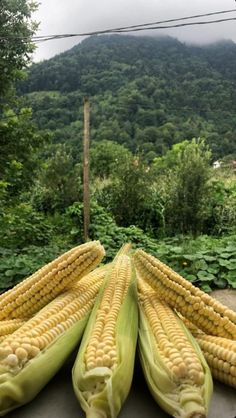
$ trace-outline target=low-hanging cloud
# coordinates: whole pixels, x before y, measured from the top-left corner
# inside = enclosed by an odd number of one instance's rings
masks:
[[[232,9],[236,8],[236,3],[232,0],[199,0],[195,3],[188,0],[118,0],[114,2],[107,0],[101,0],[98,2],[94,0],[48,0],[41,0],[40,7],[33,17],[36,21],[41,22],[38,34],[43,35],[69,33],[87,32],[129,25],[138,24],[211,12]],[[177,38],[181,41],[191,43],[207,43],[217,41],[221,39],[231,39],[236,42],[236,21],[208,25],[169,29],[154,31],[139,32],[139,34],[157,35],[156,34],[169,35]],[[35,52],[34,59],[38,61],[49,58],[57,54],[70,48],[74,45],[81,41],[81,38],[73,38],[50,41],[40,44]],[[236,17],[236,10],[233,14],[222,15],[223,18],[232,17]],[[201,20],[213,20],[218,17],[201,18]]]

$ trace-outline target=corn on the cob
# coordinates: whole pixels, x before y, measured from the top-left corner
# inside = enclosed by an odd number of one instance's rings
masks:
[[[206,362],[200,349],[191,334],[184,325],[180,319],[165,302],[159,300],[155,291],[148,289],[144,282],[138,279],[138,293],[140,313],[139,346],[140,359],[146,379],[147,383],[154,398],[167,413],[176,418],[202,418],[206,417],[209,403],[212,392],[212,383],[211,374]]]
[[[229,340],[225,338],[219,337],[203,334],[199,334],[195,337],[207,361],[212,373],[213,377],[218,380],[226,384],[236,388],[236,341]]]
[[[236,312],[232,311],[199,289],[154,257],[141,250],[137,250],[134,258],[137,269],[144,280],[154,289],[158,291],[159,297],[169,304],[173,308],[177,310],[194,324],[206,333],[230,339],[236,339]]]
[[[0,343],[10,334],[11,334],[19,328],[25,323],[25,321],[20,319],[13,319],[9,320],[6,320],[0,321]]]
[[[189,320],[179,313],[178,314],[179,316],[184,323],[185,325],[195,337],[199,334],[203,334],[205,333],[201,330]]]
[[[31,400],[53,376],[61,366],[67,357],[73,350],[79,341],[81,337],[97,294],[106,273],[106,268],[102,267],[84,277],[71,289],[60,295],[53,301],[49,305],[45,307],[16,331],[7,337],[0,345],[0,416],[4,415],[11,410]]]
[[[212,374],[215,379],[235,388],[236,388],[236,342],[222,337],[218,337],[205,334],[184,317],[180,317],[197,341],[211,370]]]
[[[23,318],[29,318],[52,300],[74,282],[81,278],[95,268],[104,256],[104,249],[98,241],[93,241],[73,248],[39,270],[5,293],[0,296],[0,320],[6,319]]]
[[[84,410],[87,418],[115,418],[128,394],[132,381],[138,326],[138,312],[137,308],[135,274],[129,257],[118,253],[100,291],[86,329],[75,363],[72,374],[74,391]]]

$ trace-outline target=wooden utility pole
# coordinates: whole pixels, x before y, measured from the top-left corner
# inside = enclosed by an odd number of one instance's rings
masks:
[[[90,114],[90,106],[88,97],[84,97],[84,125],[83,148],[83,203],[84,225],[84,242],[88,241],[89,237],[90,214],[90,201],[89,178],[89,136]]]

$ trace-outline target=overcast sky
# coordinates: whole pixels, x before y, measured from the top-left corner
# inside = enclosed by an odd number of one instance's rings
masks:
[[[115,27],[146,23],[155,21],[211,12],[232,9],[236,8],[236,2],[233,0],[198,0],[194,1],[188,0],[65,0],[41,0],[38,11],[33,15],[36,21],[41,22],[38,34],[43,35],[53,34],[85,32],[110,28]],[[142,32],[139,34],[167,34],[177,38],[181,41],[195,43],[201,43],[212,42],[221,39],[231,39],[236,43],[236,21],[186,28],[176,28],[154,32]],[[41,44],[36,51],[34,59],[38,61],[49,58],[70,48],[81,41],[81,38],[75,38],[50,41]],[[236,17],[236,11],[226,15],[206,18],[209,20],[231,17]]]

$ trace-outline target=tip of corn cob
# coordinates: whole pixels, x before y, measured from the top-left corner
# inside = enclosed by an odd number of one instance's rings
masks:
[[[18,284],[14,287],[0,296],[0,320],[7,319],[22,318],[29,318],[57,296],[95,268],[101,261],[105,254],[104,248],[99,241],[92,241],[75,247],[55,259]]]

